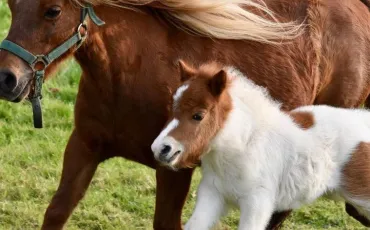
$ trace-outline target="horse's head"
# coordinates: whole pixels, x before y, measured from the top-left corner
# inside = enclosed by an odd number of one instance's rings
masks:
[[[45,68],[45,60],[32,60],[32,56],[37,58],[37,55],[45,55],[66,41],[76,32],[81,20],[80,8],[75,5],[71,4],[69,0],[7,0],[11,10],[12,18],[11,28],[6,39],[10,44],[3,45],[8,47],[15,44],[34,55],[28,56],[31,60],[28,62],[13,53],[17,48],[13,46],[11,48],[13,52],[4,49],[0,49],[0,98],[10,101],[18,102],[25,98],[30,92],[32,86],[34,71]],[[46,69],[46,75],[48,75],[56,64],[73,52],[70,51],[66,52]],[[31,61],[35,62],[31,65]]]
[[[157,160],[163,164],[172,168],[176,168],[193,167],[198,164],[203,153],[207,152],[209,144],[212,139],[223,125],[231,108],[231,98],[227,91],[228,81],[227,73],[221,67],[214,63],[201,66],[199,69],[194,69],[186,65],[184,62],[180,61],[180,67],[182,86],[178,88],[173,97],[173,105],[172,114],[165,127],[152,145],[152,150]]]

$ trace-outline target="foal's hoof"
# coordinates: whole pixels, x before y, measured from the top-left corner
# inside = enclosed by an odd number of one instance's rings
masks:
[[[365,217],[358,212],[357,209],[350,204],[348,203],[345,204],[345,209],[347,213],[348,214],[352,217],[358,221],[363,225],[367,227],[370,227],[370,221]]]

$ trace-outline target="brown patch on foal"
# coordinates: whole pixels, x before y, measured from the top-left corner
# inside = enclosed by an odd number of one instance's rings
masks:
[[[302,111],[295,111],[293,112],[289,112],[289,116],[293,119],[294,122],[304,129],[308,129],[312,127],[315,123],[314,119],[314,115],[310,112]]]
[[[344,183],[343,185],[346,192],[350,195],[355,198],[363,198],[370,199],[370,143],[362,142],[361,141],[353,153],[349,162],[345,166],[342,172],[343,174]]]

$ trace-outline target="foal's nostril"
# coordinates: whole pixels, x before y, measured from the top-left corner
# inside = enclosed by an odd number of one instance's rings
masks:
[[[0,86],[2,91],[7,93],[10,92],[11,92],[16,88],[17,84],[17,80],[15,75],[11,72],[7,70],[0,70]]]
[[[171,146],[167,145],[164,145],[164,146],[161,151],[161,155],[167,155],[171,150],[172,149]]]

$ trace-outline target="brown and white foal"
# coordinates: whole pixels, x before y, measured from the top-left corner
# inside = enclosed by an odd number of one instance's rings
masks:
[[[308,106],[299,108],[289,113],[281,111],[280,104],[274,101],[265,89],[256,85],[232,67],[223,68],[215,64],[206,64],[197,69],[193,69],[180,61],[182,84],[174,95],[172,117],[152,145],[155,158],[163,164],[175,169],[195,166],[201,159],[203,176],[199,186],[196,206],[192,216],[186,225],[186,229],[211,229],[230,206],[236,206],[241,209],[239,229],[264,230],[273,212],[294,209],[312,202],[324,194],[334,198],[340,197],[352,205],[363,218],[369,220],[370,216],[370,112],[357,109],[343,109],[324,106]]]

